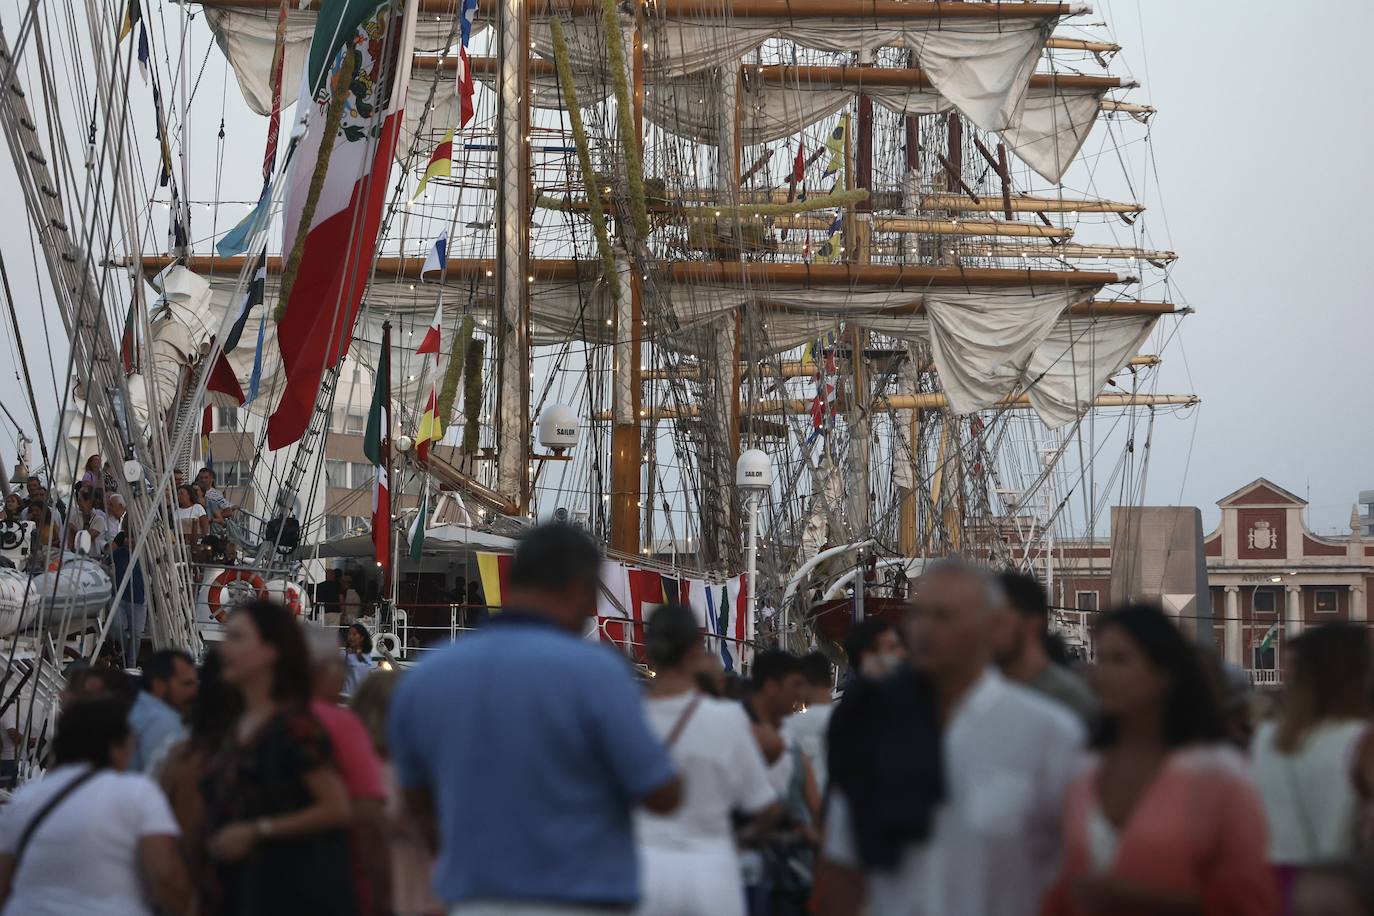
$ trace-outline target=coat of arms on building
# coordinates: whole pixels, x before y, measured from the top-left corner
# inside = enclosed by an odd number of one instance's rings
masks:
[[[1260,550],[1272,550],[1277,549],[1277,537],[1276,532],[1268,520],[1259,520],[1249,529],[1248,538],[1249,548]]]

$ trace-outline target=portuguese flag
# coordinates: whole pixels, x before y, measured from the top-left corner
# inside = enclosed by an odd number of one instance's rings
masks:
[[[409,81],[417,2],[401,6],[399,0],[324,0],[315,28],[303,80],[286,177],[283,250],[285,259],[277,333],[286,383],[282,398],[268,422],[268,446],[275,450],[300,440],[315,408],[323,374],[346,355],[373,258]]]

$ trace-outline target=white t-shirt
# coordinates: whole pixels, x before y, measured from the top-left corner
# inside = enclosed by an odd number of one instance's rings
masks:
[[[177,509],[175,514],[178,524],[179,531],[186,536],[198,534],[200,529],[198,519],[206,517],[205,508],[199,504],[192,504],[191,506]]]
[[[668,753],[683,781],[683,801],[672,815],[663,816],[642,812],[637,816],[638,836],[644,846],[699,851],[727,851],[733,856],[732,811],[755,814],[777,801],[777,794],[770,785],[765,762],[751,731],[746,714],[738,703],[703,697]],[[665,741],[693,697],[691,692],[679,696],[646,699],[645,707],[652,730]]]
[[[93,508],[89,514],[85,514],[79,508],[74,510],[67,523],[73,532],[68,538],[74,542],[75,533],[84,530],[89,530],[92,538],[92,549],[98,552],[104,545],[109,527],[108,515],[102,510]]]
[[[785,719],[781,730],[783,738],[788,742],[797,746],[809,763],[814,776],[818,792],[824,794],[828,779],[827,742],[829,724],[834,708],[833,704],[811,706]]]
[[[946,799],[937,810],[930,839],[903,851],[896,870],[872,872],[867,876],[869,911],[874,916],[1034,916],[1058,865],[1062,832],[1061,822],[1064,796],[1083,763],[1084,728],[1065,706],[1015,684],[990,668],[956,705],[942,736],[942,754],[946,777]],[[848,801],[843,792],[832,786],[826,821],[823,856],[841,865],[861,868]]]
[[[103,771],[63,799],[33,834],[13,881],[5,916],[66,916],[77,913],[99,916],[151,916],[152,910],[144,894],[137,854],[140,839],[150,836],[177,836],[179,831],[168,802],[155,782],[140,774]],[[87,769],[84,764],[59,767],[41,780],[23,785],[0,813],[0,852],[13,855],[25,828],[52,796]]]

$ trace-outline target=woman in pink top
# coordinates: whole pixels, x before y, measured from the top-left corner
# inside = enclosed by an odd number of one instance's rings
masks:
[[[1243,758],[1222,744],[1223,723],[1195,649],[1159,609],[1135,605],[1105,615],[1096,627],[1097,659],[1094,682],[1104,714],[1095,743],[1098,754],[1071,788],[1066,802],[1064,856],[1060,875],[1044,901],[1045,916],[1174,916],[1276,916],[1277,894],[1266,861],[1267,831],[1262,806],[1247,776]]]

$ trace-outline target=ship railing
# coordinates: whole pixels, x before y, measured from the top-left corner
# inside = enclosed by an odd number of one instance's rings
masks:
[[[406,602],[395,610],[395,623],[391,631],[398,640],[396,656],[403,660],[416,658],[431,650],[447,646],[461,637],[473,633],[491,613],[501,609],[482,604]]]
[[[394,626],[385,629],[384,634],[394,635],[396,642],[387,649],[399,660],[410,661],[420,658],[427,652],[447,646],[481,628],[490,617],[501,614],[501,607],[482,604],[452,604],[407,602],[394,611]],[[641,637],[642,625],[620,617],[603,615],[596,618],[597,637],[603,642],[613,644],[630,659],[642,666],[647,663],[647,654]],[[751,644],[729,637],[711,635],[712,645],[724,645],[735,655],[751,648]]]

